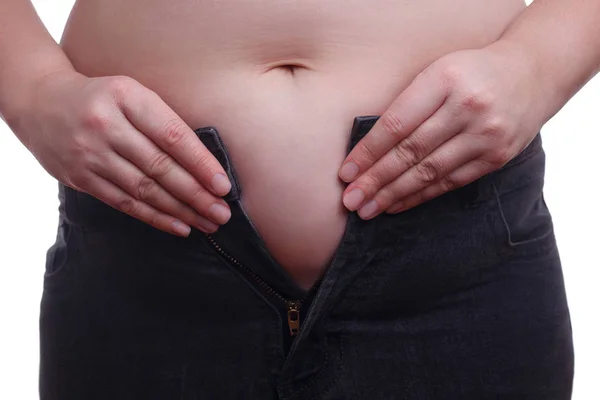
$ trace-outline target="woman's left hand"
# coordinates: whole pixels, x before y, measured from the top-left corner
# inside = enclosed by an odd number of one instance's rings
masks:
[[[357,210],[361,218],[370,219],[385,211],[389,213],[403,211],[454,189],[461,187],[506,164],[529,144],[546,121],[544,115],[544,87],[535,70],[533,60],[526,52],[510,42],[497,41],[484,48],[457,51],[441,57],[420,73],[383,114],[367,135],[353,148],[342,165],[339,176],[344,182],[351,182],[344,192],[343,202],[350,211]]]

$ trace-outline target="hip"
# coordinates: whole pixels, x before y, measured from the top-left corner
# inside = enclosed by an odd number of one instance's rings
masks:
[[[226,197],[234,211],[231,222],[210,239],[195,229],[189,238],[176,237],[152,228],[68,188],[63,193],[62,236],[49,253],[42,306],[42,392],[49,398],[126,398],[132,394],[146,398],[194,397],[327,399],[342,398],[406,399],[471,398],[569,398],[572,376],[572,347],[569,317],[551,217],[543,197],[544,154],[539,135],[530,146],[504,167],[462,188],[400,214],[383,214],[367,222],[350,213],[335,257],[316,288],[306,297],[273,260],[240,204],[241,184]],[[299,305],[298,331],[291,342],[285,298]],[[206,144],[225,165],[232,166],[218,149],[215,131],[203,130]],[[350,146],[366,133],[373,119],[367,119],[366,125],[352,131]]]

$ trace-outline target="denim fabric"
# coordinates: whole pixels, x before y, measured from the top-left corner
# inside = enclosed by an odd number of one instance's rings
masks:
[[[560,262],[551,217],[543,195],[545,159],[540,133],[523,152],[500,169],[470,184],[404,212],[363,221],[355,212],[348,213],[345,234],[323,279],[309,292],[302,291],[276,262],[243,209],[241,188],[222,140],[213,126],[194,131],[224,166],[234,187],[225,198],[232,210],[231,220],[211,236],[194,229],[187,239],[164,233],[108,206],[93,197],[59,184],[59,227],[55,244],[48,250],[40,321],[41,339],[40,392],[42,400],[199,399],[371,400],[390,399],[422,400],[495,399],[560,400],[571,398],[573,371],[572,333]],[[355,118],[348,151],[372,128],[377,116]],[[287,319],[289,302],[302,299],[299,334],[291,337]]]

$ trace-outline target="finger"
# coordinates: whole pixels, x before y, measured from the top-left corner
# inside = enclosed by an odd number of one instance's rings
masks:
[[[429,118],[403,140],[398,143],[371,167],[362,174],[344,190],[343,204],[351,211],[358,209],[368,199],[372,198],[379,189],[386,185],[422,160],[438,147],[463,130],[467,123],[467,116],[456,107],[447,102]]]
[[[385,213],[393,214],[407,210],[446,193],[453,189],[465,186],[492,171],[488,171],[482,174],[481,173],[486,164],[478,160],[473,160],[454,171],[439,181],[416,193],[414,193],[400,200],[387,209]]]
[[[218,224],[224,224],[229,220],[231,213],[227,204],[223,199],[214,195],[204,187],[174,159],[166,153],[148,138],[126,122],[120,125],[120,131],[114,130],[111,144],[117,154],[135,164],[144,174],[158,182],[161,186],[178,199],[190,205],[201,215],[208,217]]]
[[[444,102],[450,91],[449,85],[445,83],[441,76],[433,71],[426,69],[416,77],[381,116],[366,136],[358,142],[345,159],[339,172],[339,176],[344,182],[349,182],[368,169],[397,143],[404,139],[424,121],[432,115]]]
[[[136,129],[152,140],[155,144],[172,157],[184,168],[204,187],[210,190],[217,196],[222,196],[228,193],[231,188],[231,184],[223,168],[216,158],[203,144],[191,128],[154,92],[142,87],[143,91],[138,86],[138,95],[123,96],[120,104],[126,117]]]
[[[461,133],[441,146],[424,159],[387,185],[380,189],[372,199],[359,209],[358,214],[364,219],[370,219],[389,207],[400,199],[420,191],[426,187],[432,185],[463,165],[480,156],[486,148],[482,140],[478,140],[472,135]]]
[[[100,165],[90,166],[93,172],[115,184],[134,198],[166,214],[176,218],[207,233],[213,233],[218,229],[218,225],[200,215],[192,208],[175,198],[169,193],[156,181],[145,174],[138,168],[130,162],[121,157],[115,153],[111,153]]]
[[[108,180],[94,173],[94,177],[89,180],[88,193],[114,208],[146,223],[160,230],[180,236],[187,237],[191,230],[190,226],[179,220],[171,216],[159,211],[147,204],[141,201],[136,199]]]

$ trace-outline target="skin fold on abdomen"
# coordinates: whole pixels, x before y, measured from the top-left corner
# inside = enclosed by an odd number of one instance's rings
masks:
[[[113,0],[79,0],[74,6],[61,41],[62,47],[78,71],[88,76],[128,75],[156,92],[192,129],[215,125],[228,149],[243,190],[243,205],[273,256],[303,288],[308,288],[322,273],[342,237],[347,215],[340,198],[345,185],[338,179],[337,172],[343,161],[353,119],[359,115],[380,115],[420,71],[441,56],[457,50],[482,47],[496,40],[526,5],[520,0],[461,0],[454,2],[431,0],[422,2],[382,0],[359,1],[279,0],[179,1],[150,0],[125,2]]]

